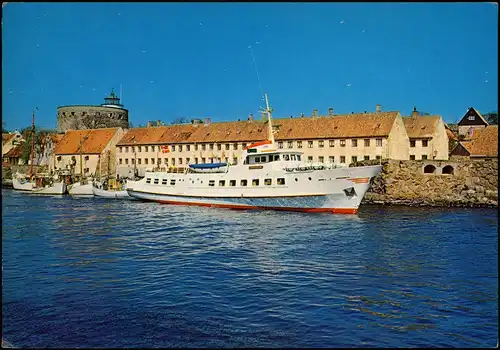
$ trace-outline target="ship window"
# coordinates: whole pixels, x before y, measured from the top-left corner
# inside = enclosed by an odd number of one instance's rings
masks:
[[[253,179],[252,182],[252,186],[258,186],[259,184],[259,179]]]
[[[159,179],[154,179],[154,184],[158,184],[159,183]]]
[[[245,179],[246,180],[241,180],[240,185],[243,186],[247,186],[247,180]]]
[[[290,157],[292,161],[295,161],[296,159],[296,155],[291,155]]]
[[[286,161],[290,160],[289,156],[287,153],[285,156],[284,154],[284,158]]]
[[[261,159],[262,164],[263,163],[267,162],[267,156],[262,156]]]
[[[176,183],[176,181],[177,180],[173,179],[170,181],[170,185],[175,185]]]
[[[167,185],[168,181],[167,179],[162,179],[162,185]]]
[[[209,186],[212,187],[215,185],[215,180],[210,180],[209,182]]]
[[[230,180],[229,185],[230,186],[232,187],[236,186],[236,180]]]
[[[151,178],[147,178],[146,181],[146,183],[151,183]]]
[[[219,186],[224,187],[225,185],[225,180],[219,180]]]
[[[280,185],[285,185],[285,179],[283,178],[278,178],[277,180],[277,184]]]
[[[254,159],[254,163],[260,163],[260,157],[255,157]]]
[[[265,179],[264,182],[265,185],[268,186],[272,184],[272,179],[268,178],[269,179]]]
[[[297,155],[297,161],[301,161],[301,156],[299,155]]]

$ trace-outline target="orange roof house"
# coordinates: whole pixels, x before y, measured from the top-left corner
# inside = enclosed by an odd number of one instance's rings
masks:
[[[498,157],[498,125],[489,125],[482,129],[477,129],[473,130],[470,140],[463,141],[459,141],[457,145],[450,154],[454,156],[468,156],[478,158],[491,158]]]
[[[68,130],[62,137],[55,148],[54,153],[57,155],[80,154],[101,154],[120,128],[105,128],[103,129],[71,130]]]

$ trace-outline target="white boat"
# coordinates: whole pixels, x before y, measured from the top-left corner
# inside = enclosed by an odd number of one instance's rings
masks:
[[[61,181],[57,181],[57,176],[53,177],[41,176],[35,176],[31,181],[28,176],[17,173],[13,178],[13,186],[14,190],[24,191],[36,194],[58,195],[62,195],[66,193],[67,188],[65,183]]]
[[[131,199],[133,199],[131,198],[126,190],[107,190],[99,188],[93,187],[92,190],[94,195],[98,197],[114,198]]]
[[[76,182],[70,185],[68,185],[68,194],[73,195],[88,195],[93,196],[94,194],[92,189],[93,185],[91,181],[85,181],[85,180],[82,182]]]
[[[278,149],[274,141],[271,113],[266,95],[265,95],[268,118],[268,140],[257,142],[248,146],[235,166],[224,163],[192,164],[183,173],[171,172],[147,172],[141,181],[128,181],[126,187],[129,195],[140,200],[171,204],[204,206],[237,209],[265,209],[310,212],[323,212],[353,214],[357,213],[360,204],[370,185],[370,179],[380,173],[382,165],[355,167],[337,167],[333,165],[313,165],[302,161],[302,152]]]

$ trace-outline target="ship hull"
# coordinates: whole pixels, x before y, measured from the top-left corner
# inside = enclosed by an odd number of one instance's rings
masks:
[[[23,191],[35,194],[57,195],[61,195],[65,194],[67,189],[65,183],[60,182],[56,182],[49,186],[41,187],[35,187],[35,183],[31,182],[27,182],[21,183],[17,178],[13,178],[13,186],[14,190]]]
[[[126,190],[113,191],[101,189],[94,187],[92,189],[94,195],[98,197],[110,198],[125,199],[133,199],[129,195]]]
[[[369,187],[370,178],[378,174],[381,170],[380,166],[320,170],[315,171],[293,172],[263,170],[251,173],[247,171],[234,171],[222,174],[176,174],[160,172],[154,173],[146,173],[144,180],[127,182],[127,190],[129,195],[140,200],[179,205],[188,205],[234,209],[256,209],[309,212],[328,212],[333,213],[356,214],[362,199]],[[245,186],[227,186],[232,179],[244,178],[249,180]],[[259,180],[258,185],[250,186],[254,180]],[[270,180],[270,185],[265,185],[265,180]],[[278,184],[276,180],[282,180],[283,185]]]
[[[71,195],[78,195],[93,196],[94,194],[92,188],[93,187],[92,183],[80,184],[78,182],[68,186],[68,193]]]

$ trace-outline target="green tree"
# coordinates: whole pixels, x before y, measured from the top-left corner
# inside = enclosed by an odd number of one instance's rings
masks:
[[[484,115],[484,116],[489,124],[492,125],[498,125],[498,112],[491,112]]]

